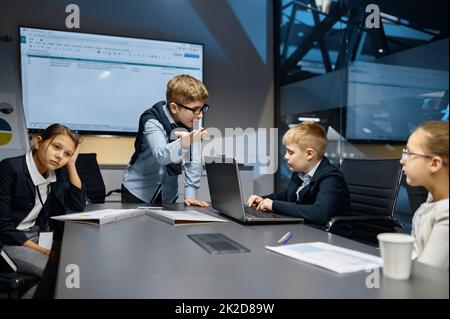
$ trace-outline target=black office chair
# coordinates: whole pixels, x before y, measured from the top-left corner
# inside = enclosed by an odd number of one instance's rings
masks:
[[[373,244],[378,244],[376,236],[380,233],[387,232],[395,232],[397,227],[402,227],[395,218],[394,214],[402,173],[401,165],[398,160],[359,160],[347,159],[342,162],[341,169],[350,191],[351,199],[351,207],[349,212],[344,216],[338,216],[331,219],[325,227],[326,231],[340,235],[366,243]]]
[[[86,189],[88,199],[90,203],[95,204],[100,204],[105,203],[105,198],[113,194],[111,193],[121,193],[121,189],[114,189],[105,194],[105,186],[104,182],[97,160],[97,153],[84,153],[79,155],[76,164],[77,170],[81,180]]]
[[[105,203],[105,198],[106,194],[105,185],[100,170],[97,160],[97,153],[86,153],[84,154],[79,154],[76,163],[77,170],[81,180],[86,189],[87,196],[91,203],[98,204]]]

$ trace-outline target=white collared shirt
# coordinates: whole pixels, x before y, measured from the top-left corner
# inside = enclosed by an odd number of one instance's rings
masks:
[[[302,189],[308,185],[313,177],[319,166],[322,160],[320,160],[309,172],[305,174],[301,172],[298,173],[298,177],[303,181],[302,185],[298,188],[296,192],[297,196],[297,201],[299,198],[299,194]]]
[[[25,156],[27,167],[34,185],[35,185],[36,189],[35,204],[33,208],[27,216],[16,228],[20,230],[28,229],[34,225],[39,214],[42,208],[42,203],[46,203],[50,189],[50,183],[56,182],[56,176],[54,170],[49,170],[49,174],[48,178],[44,178],[39,172],[36,165],[30,150]],[[39,191],[42,201],[39,198],[38,191]]]

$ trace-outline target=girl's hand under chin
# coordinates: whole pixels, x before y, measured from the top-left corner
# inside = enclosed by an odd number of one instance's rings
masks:
[[[67,164],[69,166],[75,166],[76,161],[78,157],[79,153],[80,146],[78,144],[78,146],[72,155]]]

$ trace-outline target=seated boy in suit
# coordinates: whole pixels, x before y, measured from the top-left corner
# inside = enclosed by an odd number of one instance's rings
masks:
[[[333,217],[349,209],[350,203],[350,197],[348,187],[340,170],[331,164],[324,155],[328,141],[323,127],[319,124],[311,122],[305,122],[288,130],[282,139],[286,149],[285,160],[293,172],[288,187],[278,192],[265,196],[251,195],[248,200],[248,206],[264,212],[274,212],[280,214],[304,218],[308,222],[324,225]]]

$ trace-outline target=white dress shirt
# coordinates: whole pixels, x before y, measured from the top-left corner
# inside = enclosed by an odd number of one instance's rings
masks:
[[[16,228],[19,230],[24,230],[29,228],[35,225],[36,220],[42,208],[42,203],[45,203],[47,199],[50,192],[50,183],[56,182],[56,176],[54,170],[49,170],[49,174],[48,178],[44,178],[39,172],[36,165],[32,155],[31,151],[25,155],[27,167],[34,185],[35,185],[36,189],[35,204],[33,208],[24,220],[23,219]],[[42,201],[39,198],[38,191],[39,191]]]

